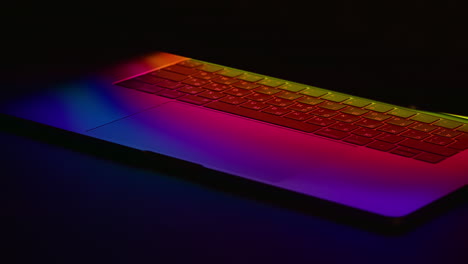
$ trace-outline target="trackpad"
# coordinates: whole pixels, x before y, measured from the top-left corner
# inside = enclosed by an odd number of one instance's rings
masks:
[[[263,123],[202,108],[175,102],[171,102],[89,131],[91,136],[142,150],[148,150],[195,163],[221,171],[260,181],[271,182],[281,181],[289,176],[300,174],[306,169],[316,168],[315,173],[320,171],[319,167],[327,160],[333,160],[332,153],[343,155],[356,148],[301,133]]]

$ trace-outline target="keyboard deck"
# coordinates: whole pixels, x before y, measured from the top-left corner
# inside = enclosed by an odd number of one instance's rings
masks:
[[[186,60],[173,65],[134,77],[117,83],[117,85],[225,112],[333,139],[430,163],[438,163],[468,148],[468,124],[451,120],[405,108],[348,95],[308,85],[300,84],[249,72],[196,60]]]

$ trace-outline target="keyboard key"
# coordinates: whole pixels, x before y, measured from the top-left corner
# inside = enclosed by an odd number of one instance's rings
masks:
[[[217,74],[201,71],[198,72],[198,73],[191,75],[192,77],[200,79],[209,80],[210,80],[214,78],[218,78],[219,76]]]
[[[349,106],[341,110],[340,111],[340,112],[348,114],[357,116],[362,115],[370,111],[368,110],[367,110],[355,107]]]
[[[464,125],[456,129],[458,131],[467,132],[468,134],[468,124],[464,124]]]
[[[157,95],[174,99],[175,98],[177,98],[185,95],[187,94],[177,91],[173,90],[169,90],[165,89],[165,90],[158,92]]]
[[[178,89],[178,91],[190,94],[197,94],[207,90],[204,89],[199,87],[198,87],[187,85],[185,85]]]
[[[246,98],[252,100],[262,102],[269,100],[273,98],[273,96],[265,94],[259,93],[255,93],[255,92],[247,96],[246,97]]]
[[[341,131],[333,129],[327,128],[323,128],[323,129],[316,131],[315,134],[330,138],[339,140],[344,138],[348,136],[349,134],[346,132]]]
[[[301,98],[296,101],[298,102],[311,105],[316,105],[321,103],[325,101],[323,100],[307,96],[305,96]]]
[[[158,83],[157,82],[157,86],[163,87],[169,89],[175,89],[181,87],[182,85],[181,83],[168,80],[163,80],[165,81],[162,81]]]
[[[381,113],[387,112],[395,108],[392,106],[380,103],[372,103],[372,104],[365,107],[365,109],[366,109]]]
[[[388,124],[385,125],[380,127],[379,126],[378,130],[393,134],[399,134],[407,130],[405,127],[404,127]]]
[[[273,115],[275,115],[280,116],[288,113],[292,111],[291,110],[281,107],[273,106],[271,106],[267,108],[262,111]]]
[[[127,80],[117,83],[117,85],[127,88],[143,91],[143,92],[154,93],[161,90],[161,88],[158,88],[158,87],[151,84],[145,83],[137,80],[131,79],[129,80]]]
[[[208,72],[216,72],[222,70],[223,68],[222,66],[211,64],[206,64],[208,63],[204,64],[200,67],[198,69]]]
[[[197,67],[201,65],[202,65],[202,63],[194,60],[185,60],[187,61],[183,61],[176,64],[178,65],[191,68]]]
[[[343,102],[344,104],[353,106],[358,107],[364,107],[371,104],[373,102],[371,101],[366,99],[358,98],[352,98]]]
[[[390,143],[396,143],[401,141],[405,139],[406,138],[401,136],[385,133],[384,133],[374,138],[376,139]]]
[[[236,78],[238,78],[238,79],[250,82],[256,82],[265,78],[262,76],[249,73],[245,73]]]
[[[217,73],[217,74],[222,75],[228,77],[236,77],[244,73],[245,72],[240,70],[234,69],[226,68],[218,72]]]
[[[229,77],[222,76],[217,78],[212,79],[212,81],[220,84],[224,84],[229,85],[233,84],[237,82],[239,82],[239,80]]]
[[[365,127],[372,129],[379,127],[385,124],[382,122],[370,119],[362,119],[358,121],[354,124]]]
[[[444,146],[454,142],[456,141],[452,139],[446,137],[438,136],[435,135],[425,139],[424,141],[427,142],[435,144]]]
[[[303,121],[308,119],[312,117],[313,116],[302,112],[293,112],[284,116],[284,117],[289,118],[300,121]]]
[[[331,117],[338,114],[338,112],[332,110],[320,108],[319,108],[315,110],[310,113],[316,115],[323,117],[327,117],[325,118]]]
[[[394,109],[388,112],[388,114],[396,116],[403,118],[407,118],[412,116],[416,114],[416,112],[403,109],[397,108]]]
[[[230,104],[237,105],[245,102],[249,100],[246,99],[241,97],[233,96],[228,96],[221,98],[220,101]]]
[[[386,142],[380,141],[373,141],[367,145],[367,147],[378,150],[384,151],[388,151],[396,147],[395,145]]]
[[[421,153],[421,154],[415,157],[415,159],[431,163],[437,163],[445,159],[446,157],[430,153]]]
[[[224,93],[232,95],[241,97],[252,93],[251,91],[244,89],[236,88],[232,88],[225,91],[224,92]]]
[[[402,136],[414,139],[419,140],[426,138],[430,136],[430,134],[421,131],[415,130],[411,130],[411,129],[401,134],[401,136]]]
[[[349,136],[342,141],[344,141],[350,143],[351,143],[362,146],[368,144],[373,141],[373,140],[369,138],[356,135],[351,135]]]
[[[300,93],[306,95],[308,95],[314,97],[319,97],[324,95],[328,93],[328,91],[315,87],[307,87],[307,89],[301,91]]]
[[[347,123],[351,123],[356,121],[360,119],[359,117],[353,115],[343,114],[345,113],[341,113],[336,115],[331,119],[333,119]]]
[[[281,107],[285,107],[290,105],[294,103],[294,101],[280,98],[275,98],[266,102],[268,103],[277,106]]]
[[[434,134],[445,137],[452,138],[461,134],[462,132],[452,130],[448,129],[442,129],[442,128],[433,132],[433,134]]]
[[[319,105],[319,107],[331,110],[339,110],[347,106],[338,103],[330,102],[325,102]]]
[[[444,119],[443,119],[434,123],[434,125],[450,129],[452,129],[462,126],[460,125],[464,125],[462,123],[450,120]]]
[[[451,156],[457,153],[458,153],[458,151],[453,149],[433,144],[412,139],[407,139],[397,144],[403,146],[420,150],[444,156]]]
[[[317,108],[308,104],[300,103],[296,103],[288,107],[289,109],[301,112],[309,112]]]
[[[255,92],[256,92],[269,95],[275,94],[281,92],[281,90],[272,88],[271,87],[261,86],[257,88],[256,87]]]
[[[265,108],[269,106],[268,104],[261,102],[254,101],[250,101],[240,105],[240,106],[248,108],[254,110],[260,110]]]
[[[197,95],[203,97],[210,99],[215,100],[216,100],[226,96],[226,94],[220,92],[214,91],[206,91]]]
[[[380,134],[382,134],[383,133],[376,130],[364,127],[360,127],[359,129],[353,131],[352,133],[355,134],[365,137],[367,137],[371,138],[376,136]]]
[[[315,125],[286,118],[280,117],[266,113],[241,107],[239,107],[224,103],[220,102],[213,102],[204,106],[214,109],[254,119],[286,127],[306,132],[312,132],[317,130],[321,127]]]
[[[165,68],[163,69],[165,70],[181,74],[185,75],[189,75],[194,74],[198,72],[199,71],[193,68],[184,67],[179,65],[173,65]]]
[[[390,153],[395,154],[406,157],[412,157],[416,155],[421,153],[422,152],[411,148],[403,147],[398,147],[390,152]]]
[[[284,90],[287,90],[293,92],[297,92],[305,89],[307,86],[300,84],[291,83],[287,83],[277,87]]]
[[[331,93],[325,95],[320,98],[325,99],[334,102],[342,102],[350,98],[349,96],[343,94],[335,93],[331,92]]]
[[[218,91],[218,92],[226,90],[230,88],[230,86],[222,84],[216,83],[210,83],[203,86],[203,87],[210,90],[214,91]]]
[[[310,119],[306,121],[306,122],[317,125],[325,127],[330,125],[336,123],[336,121],[326,118],[322,117],[314,117]]]
[[[414,123],[416,121],[413,121],[398,117],[395,117],[385,121],[386,123],[399,126],[405,127],[409,125]]]
[[[264,85],[272,87],[276,87],[281,85],[285,83],[285,81],[277,80],[279,79],[269,78],[267,77],[257,83]]]
[[[193,95],[186,95],[186,96],[178,98],[178,100],[189,103],[198,105],[202,105],[212,101],[212,100],[206,98]]]
[[[434,116],[429,115],[420,113],[417,114],[409,119],[425,123],[432,123],[438,120],[439,120],[439,118]]]
[[[342,131],[347,132],[349,132],[358,128],[360,128],[357,126],[352,124],[339,122],[330,126],[330,128],[331,128]]]
[[[432,125],[422,123],[418,123],[411,126],[410,127],[410,128],[421,131],[425,132],[429,132],[434,130],[438,127],[436,127]]]
[[[464,150],[468,149],[468,135],[465,134],[464,137],[458,137],[456,138],[456,142],[452,144],[448,145],[448,147],[453,148],[459,150]]]
[[[143,74],[145,75],[141,75],[135,78],[134,79],[147,83],[151,84],[155,84],[159,82],[166,80],[164,79],[150,75],[151,74]]]
[[[210,83],[206,80],[195,78],[190,77],[190,78],[183,80],[183,83],[195,86],[202,86],[207,84]]]
[[[253,83],[245,81],[239,81],[241,82],[237,82],[232,85],[235,87],[245,89],[250,89],[248,90],[253,89],[259,87],[260,85]]]
[[[286,91],[283,91],[275,95],[275,97],[277,97],[290,100],[294,100],[303,96],[303,95]]]
[[[387,119],[391,117],[391,116],[382,113],[374,112],[370,112],[366,114],[363,117],[377,121],[382,121]]]
[[[156,77],[158,77],[178,82],[183,80],[188,78],[187,77],[187,76],[181,74],[163,70],[159,70],[155,71],[150,73],[150,74]]]

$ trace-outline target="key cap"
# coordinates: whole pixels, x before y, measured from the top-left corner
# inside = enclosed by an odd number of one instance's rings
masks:
[[[422,152],[414,149],[413,149],[405,147],[398,147],[390,152],[390,153],[395,154],[406,157],[412,157],[416,155],[421,153]]]
[[[231,88],[230,86],[222,84],[216,83],[210,83],[203,86],[203,87],[207,89],[220,92],[221,91],[227,90],[227,89]]]
[[[357,107],[364,107],[371,104],[373,102],[371,101],[366,99],[358,98],[352,98],[343,102],[343,104],[349,105]]]
[[[453,148],[459,150],[464,150],[468,149],[468,135],[464,134],[466,135],[461,135],[465,137],[458,137],[456,138],[456,142],[449,145],[448,146],[448,147]]]
[[[301,98],[296,101],[298,102],[311,105],[317,105],[325,101],[323,100],[307,96],[305,96]]]
[[[452,129],[462,126],[460,125],[464,125],[462,123],[450,120],[444,119],[443,119],[434,123],[434,125],[450,129]]]
[[[459,152],[457,150],[441,146],[430,143],[420,141],[412,139],[407,139],[397,144],[403,146],[420,150],[427,152],[444,156],[450,156],[454,155]]]
[[[401,134],[401,136],[402,136],[414,139],[419,140],[426,138],[430,136],[430,134],[421,131],[415,130],[411,130],[411,129]]]
[[[159,91],[162,89],[158,87],[151,84],[145,83],[137,80],[131,79],[130,80],[126,80],[115,84],[123,87],[137,90],[150,93],[154,93]]]
[[[164,81],[165,79],[153,76],[149,74],[143,74],[145,75],[141,75],[135,78],[134,79],[147,83],[151,84],[155,84],[159,82]]]
[[[328,126],[332,124],[336,123],[336,121],[326,118],[322,117],[314,117],[310,119],[306,121],[306,122],[317,125],[322,126]]]
[[[188,95],[184,96],[177,99],[184,102],[192,103],[190,104],[202,105],[212,101],[213,100],[211,100],[207,98],[201,97],[194,95]]]
[[[387,119],[391,117],[391,116],[382,113],[374,112],[370,112],[366,114],[363,117],[374,120],[378,121],[382,121]]]
[[[193,68],[184,67],[179,65],[174,65],[164,68],[164,70],[173,72],[185,75],[189,75],[194,74],[198,72],[199,71]]]
[[[369,138],[356,135],[351,135],[349,136],[342,141],[344,141],[350,143],[351,143],[362,146],[367,144],[373,141],[373,140]]]
[[[231,85],[237,82],[239,82],[239,80],[229,77],[222,76],[217,78],[212,79],[212,81],[217,83],[222,84]]]
[[[218,72],[217,73],[217,74],[222,75],[228,77],[235,77],[240,75],[244,73],[244,71],[238,70],[236,69],[226,68]]]
[[[159,70],[149,73],[153,76],[162,78],[177,82],[187,79],[187,76],[181,74],[163,70]]]
[[[241,97],[233,96],[229,95],[231,96],[227,96],[220,99],[220,101],[230,104],[237,105],[249,101],[246,99]]]
[[[396,147],[395,145],[386,142],[380,141],[373,141],[367,145],[367,147],[378,150],[384,151],[388,151]]]
[[[331,117],[338,114],[338,112],[332,110],[320,108],[319,108],[309,113],[319,116],[324,117],[326,118]]]
[[[280,116],[288,113],[292,111],[291,110],[281,107],[273,106],[271,106],[263,110],[263,112],[268,113],[274,115]]]
[[[383,125],[384,125],[384,123],[370,119],[362,119],[358,121],[354,124],[365,127],[372,129],[379,127]]]
[[[183,61],[176,64],[178,65],[191,68],[197,67],[201,65],[202,65],[202,63],[194,60],[187,60]]]
[[[359,117],[353,115],[343,114],[345,113],[340,113],[336,115],[331,118],[333,119],[347,123],[351,123],[356,121],[360,119]]]
[[[220,92],[214,91],[206,91],[198,95],[199,96],[214,100],[216,100],[226,96],[227,95]]]
[[[293,101],[285,99],[279,98],[274,98],[274,99],[267,101],[267,103],[281,107],[285,107],[290,105],[294,103]]]
[[[347,106],[338,103],[330,102],[325,102],[321,104],[320,103],[319,107],[331,110],[339,110]]]
[[[207,80],[199,79],[190,77],[187,79],[183,80],[183,83],[188,84],[194,86],[201,86],[205,85],[209,83]]]
[[[439,118],[434,116],[429,115],[420,113],[417,114],[409,119],[425,123],[432,123],[438,120],[439,120]]]
[[[294,100],[303,96],[303,95],[286,91],[283,91],[275,95],[275,97],[277,97],[290,100]]]
[[[285,81],[283,81],[276,79],[267,77],[257,83],[264,85],[272,87],[276,87],[281,85],[285,83]]]
[[[205,80],[210,80],[214,78],[218,78],[219,76],[213,73],[206,72],[202,71],[199,71],[198,73],[191,75],[192,77]]]
[[[261,102],[253,101],[249,101],[247,102],[240,105],[240,106],[248,108],[254,110],[260,110],[265,108],[269,106],[268,104]]]
[[[281,92],[281,90],[269,87],[263,86],[261,86],[259,87],[255,89],[254,88],[255,92],[256,92],[264,94],[271,95]]]
[[[293,92],[297,92],[305,89],[307,86],[299,84],[291,83],[287,83],[277,87],[284,90],[287,90]]]
[[[175,89],[180,87],[184,84],[181,84],[181,83],[168,80],[165,80],[158,83],[157,82],[157,86],[158,86],[169,89]]]
[[[257,93],[255,92],[245,97],[248,99],[261,102],[264,102],[273,98],[273,96],[265,94]]]
[[[206,90],[205,89],[198,87],[187,85],[185,85],[178,89],[177,89],[178,91],[190,94],[197,94],[202,92]]]
[[[289,118],[300,121],[303,121],[308,119],[312,117],[311,115],[305,113],[299,112],[295,112],[295,111],[293,112],[288,114],[283,117]]]
[[[307,104],[301,103],[296,103],[288,107],[289,109],[294,110],[300,112],[309,112],[317,108],[315,107]]]
[[[330,138],[339,140],[344,138],[348,136],[349,134],[346,132],[341,131],[333,129],[327,128],[323,128],[323,129],[316,131],[315,134]]]
[[[397,108],[394,109],[388,112],[388,114],[402,118],[407,118],[412,116],[416,114],[416,112],[411,111],[403,109]]]
[[[215,72],[219,71],[223,69],[223,67],[217,65],[211,64],[205,63],[207,64],[204,64],[200,67],[198,69],[208,72]]]
[[[389,105],[387,105],[380,103],[372,103],[372,104],[365,107],[365,109],[372,110],[372,111],[382,113],[387,112],[393,109],[394,109],[394,107]]]
[[[312,87],[308,86],[305,90],[300,91],[300,93],[306,95],[314,97],[319,97],[324,95],[328,93],[328,91],[315,87]]]
[[[430,153],[421,153],[421,154],[415,157],[415,159],[431,163],[437,163],[445,159],[446,159],[446,157]]]
[[[432,133],[440,136],[452,138],[461,134],[462,132],[455,131],[448,129],[442,129],[442,128],[432,132]]]
[[[421,131],[425,132],[429,132],[434,130],[438,127],[436,127],[432,125],[421,123],[417,123],[411,126],[410,127],[410,128]]]
[[[435,135],[425,139],[424,141],[427,142],[435,144],[444,146],[449,144],[455,142],[455,140],[445,137]]]
[[[251,91],[244,89],[236,88],[233,88],[223,91],[223,93],[240,97],[253,93]]]
[[[460,131],[468,133],[468,124],[464,124],[464,125],[456,129],[458,131]]]
[[[224,103],[217,101],[219,102],[213,102],[204,106],[214,109],[238,115],[262,121],[294,129],[306,132],[311,132],[315,131],[321,127],[315,125],[297,121],[291,119],[280,117],[273,115],[253,110]]]
[[[165,89],[164,90],[157,93],[157,95],[174,99],[175,98],[177,98],[185,95],[187,94],[177,91],[173,90],[169,90]]]
[[[406,138],[401,136],[385,133],[384,133],[374,138],[376,139],[390,143],[396,143],[401,141],[405,139]]]
[[[391,124],[399,126],[405,127],[409,125],[414,123],[414,121],[413,121],[398,117],[394,117],[394,118],[389,119],[385,121],[387,124]]]
[[[249,73],[245,73],[236,78],[238,78],[238,79],[250,82],[256,82],[263,79],[264,77],[262,76]]]
[[[352,124],[339,122],[330,126],[330,128],[331,128],[342,131],[347,132],[349,132],[358,128],[360,128],[357,126]]]
[[[369,110],[367,110],[355,107],[349,106],[345,108],[340,110],[340,112],[352,115],[359,116],[369,112]]]
[[[368,137],[371,138],[383,133],[376,130],[364,127],[362,127],[355,130],[351,132],[354,134],[356,134],[364,137]]]
[[[334,102],[342,102],[350,98],[349,96],[342,94],[332,92],[320,97],[323,99],[325,99]]]
[[[379,127],[378,130],[393,134],[399,134],[407,130],[405,127],[398,126],[390,124],[386,124],[386,125]]]
[[[234,83],[232,86],[239,88],[246,89],[250,89],[248,90],[253,89],[259,87],[260,85],[253,83],[245,81],[241,81]]]

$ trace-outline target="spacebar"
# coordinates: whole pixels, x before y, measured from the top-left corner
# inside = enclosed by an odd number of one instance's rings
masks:
[[[294,120],[276,116],[269,114],[229,104],[221,102],[214,102],[204,105],[206,107],[246,117],[270,123],[294,129],[306,132],[312,132],[317,130],[321,128],[321,127],[311,124],[301,122]]]

